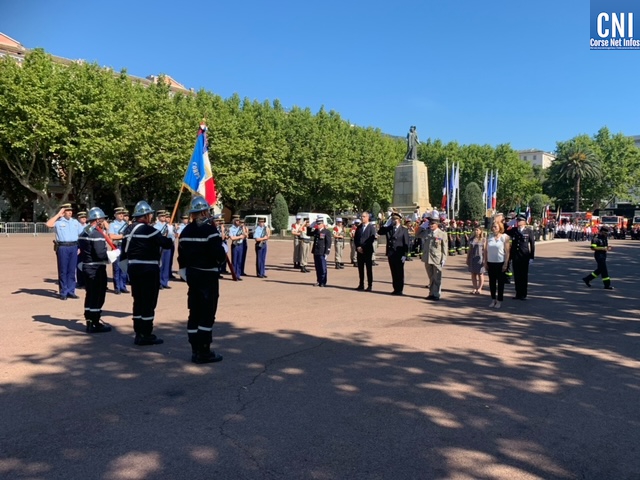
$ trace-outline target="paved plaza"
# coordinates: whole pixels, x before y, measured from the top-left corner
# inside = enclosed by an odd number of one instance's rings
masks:
[[[512,300],[514,286],[507,286],[503,309],[488,309],[489,295],[469,295],[472,286],[462,257],[450,257],[445,268],[442,301],[426,302],[426,276],[422,261],[407,262],[405,297],[391,297],[391,277],[384,257],[379,257],[373,293],[353,291],[357,284],[357,268],[329,269],[327,289],[314,288],[315,274],[292,270],[291,241],[269,241],[267,280],[255,278],[254,252],[251,244],[244,282],[222,281],[213,348],[225,357],[221,364],[193,365],[186,332],[186,284],[177,280],[160,293],[154,331],[166,341],[160,346],[136,347],[133,343],[130,296],[108,293],[102,319],[114,327],[111,333],[89,335],[84,332],[83,300],[57,300],[56,271],[51,235],[0,237],[2,307],[0,311],[0,479],[170,479],[365,479],[640,479],[640,305],[638,293],[640,242],[613,241],[608,263],[615,291],[605,291],[597,279],[590,290],[579,279],[596,266],[587,242],[538,242],[535,261],[530,270],[530,299],[525,302]]]

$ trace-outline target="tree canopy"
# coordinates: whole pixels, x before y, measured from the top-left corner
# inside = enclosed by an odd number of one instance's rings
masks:
[[[88,202],[99,202],[106,209],[118,205],[132,205],[142,198],[152,203],[171,206],[176,200],[193,148],[199,124],[204,118],[209,128],[209,155],[221,202],[232,211],[273,204],[278,193],[288,200],[289,210],[362,211],[377,203],[384,210],[391,205],[395,167],[404,159],[406,139],[383,134],[379,129],[354,126],[334,111],[321,108],[315,113],[304,107],[284,108],[278,100],[252,100],[235,94],[226,99],[208,91],[173,92],[162,76],[152,83],[90,63],[57,63],[44,50],[32,50],[20,64],[10,57],[0,58],[0,190],[16,209],[35,200],[52,213],[61,201],[72,201],[85,208]],[[462,145],[429,139],[418,147],[418,157],[429,169],[431,204],[440,204],[446,164],[460,163],[460,184],[482,183],[486,170],[499,171],[498,210],[505,210],[524,204],[532,196],[543,192],[561,202],[581,203],[595,208],[630,191],[640,179],[640,158],[632,140],[603,128],[594,137],[580,136],[557,145],[558,159],[545,175],[519,159],[518,153],[509,145]],[[584,155],[580,168],[572,164]]]

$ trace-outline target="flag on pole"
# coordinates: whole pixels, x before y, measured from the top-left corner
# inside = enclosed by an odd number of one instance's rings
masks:
[[[442,196],[441,207],[440,205],[441,210],[446,211],[448,203],[447,186],[447,174],[445,170],[444,182],[443,183],[442,192]],[[448,168],[447,166],[447,170],[448,172]]]
[[[458,211],[459,211],[460,207],[460,165],[458,161],[454,182],[455,196],[454,201]]]
[[[451,174],[449,178],[449,200],[450,218],[453,219],[455,215],[454,209],[455,205],[455,191],[454,187],[455,177],[455,163],[452,163]]]
[[[546,205],[545,210],[545,216],[544,214],[545,222],[545,226],[548,224],[550,215],[550,205]]]
[[[488,177],[488,170],[485,171],[485,176],[483,186],[483,200],[484,202],[485,208],[486,210],[487,202],[487,197]]]
[[[526,218],[526,222],[527,224],[531,224],[532,217],[531,210],[530,206],[528,205],[527,204],[525,216]]]
[[[487,189],[486,209],[491,209],[492,199],[492,192],[491,192],[493,185],[493,171],[491,171],[489,175]]]
[[[496,171],[493,184],[491,194],[492,192],[491,207],[494,211],[495,210],[497,206],[497,199],[498,179],[498,171]]]
[[[216,188],[208,155],[208,150],[206,134],[207,128],[203,122],[200,126],[193,153],[182,184],[195,195],[202,195],[209,205],[214,205],[217,200]]]

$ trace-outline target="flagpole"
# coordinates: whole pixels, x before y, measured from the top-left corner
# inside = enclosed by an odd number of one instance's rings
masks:
[[[446,213],[447,219],[451,219],[450,214],[449,216],[450,196],[449,174],[448,167],[448,158],[446,158],[445,174],[446,182],[446,190],[447,194],[446,201]]]
[[[457,193],[457,202],[458,212],[459,214],[460,206],[460,165],[458,161],[457,175],[456,173]]]
[[[182,183],[179,194],[175,203],[174,208],[171,215],[169,224],[173,224],[176,214],[178,208],[181,195],[184,189],[184,185]]]

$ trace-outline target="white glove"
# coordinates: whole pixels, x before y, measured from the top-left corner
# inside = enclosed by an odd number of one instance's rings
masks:
[[[531,265],[535,262],[533,261],[535,260],[531,259],[530,258],[529,265]]]
[[[406,256],[402,256],[401,259],[402,263],[405,263],[406,260]]]
[[[391,217],[390,217],[387,221],[384,226],[387,227],[389,227],[391,225],[393,221]]]
[[[324,255],[325,260],[327,260],[329,255],[327,254]]]
[[[444,259],[441,263],[441,267],[444,267],[446,262]]]
[[[107,251],[107,255],[109,263],[111,264],[115,262],[118,258],[121,252],[120,253],[120,249],[115,249],[117,250]]]
[[[187,281],[186,274],[186,268],[182,268],[178,270],[178,273],[181,279],[182,278],[185,282]]]

